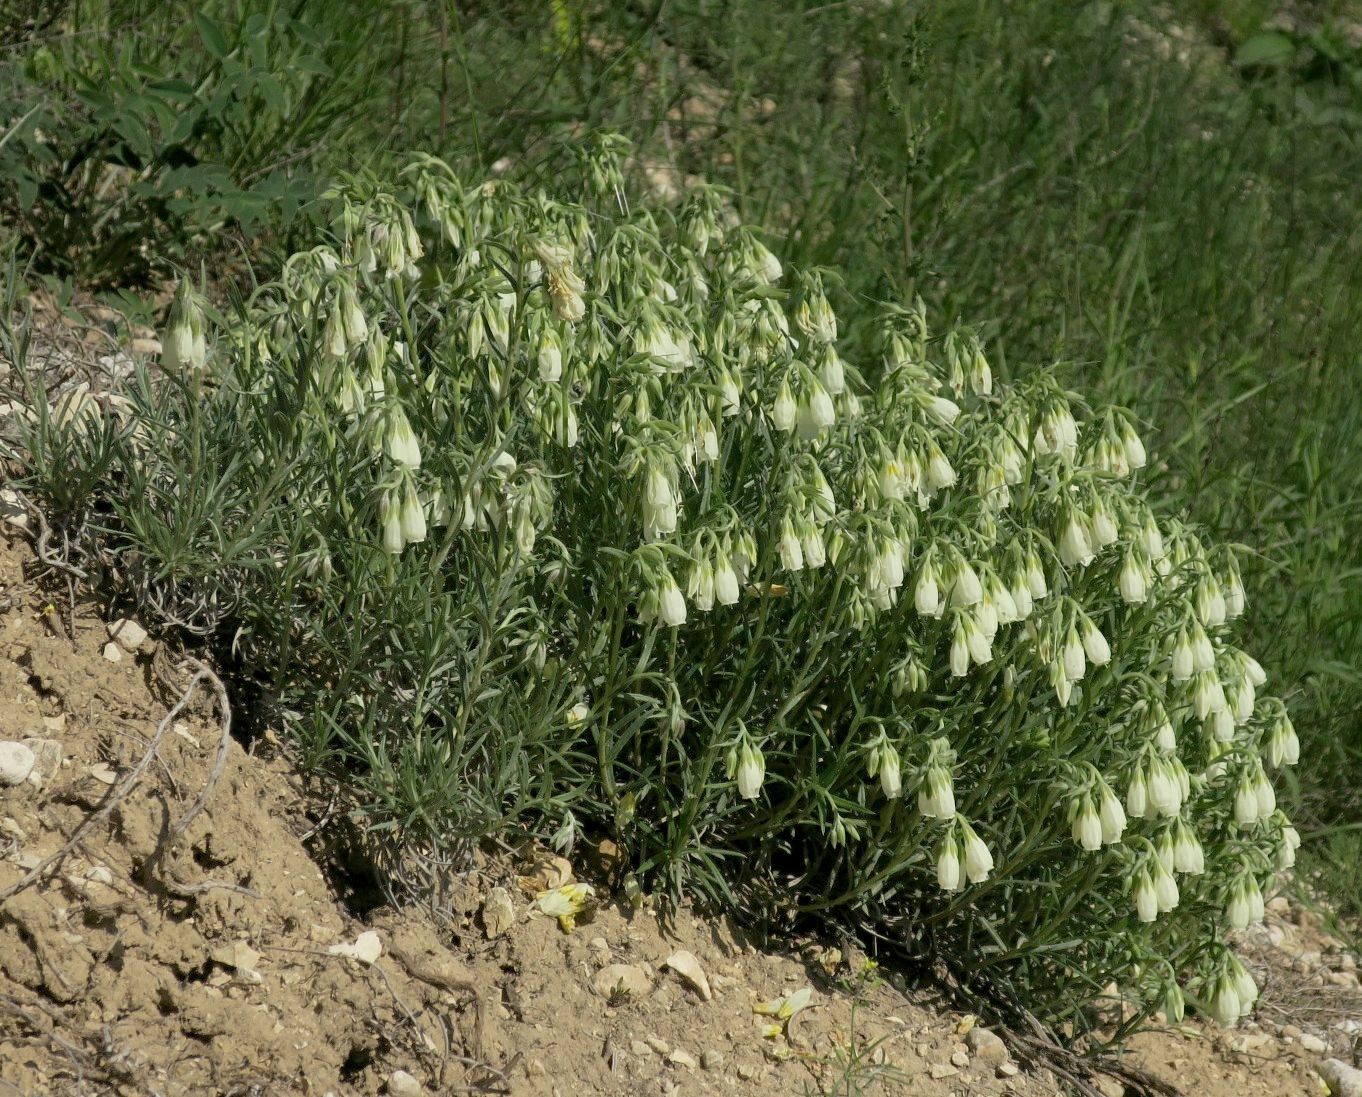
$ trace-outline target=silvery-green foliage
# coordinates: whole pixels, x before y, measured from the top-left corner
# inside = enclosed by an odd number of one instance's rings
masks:
[[[1089,406],[1041,369],[1003,384],[970,329],[934,331],[921,301],[833,309],[834,274],[786,269],[715,191],[699,188],[675,211],[624,209],[614,145],[589,149],[580,205],[493,181],[469,186],[438,161],[419,159],[389,189],[357,179],[328,194],[333,236],[294,257],[210,343],[206,405],[231,408],[243,457],[266,483],[284,476],[268,599],[256,596],[246,649],[288,678],[296,732],[314,756],[348,768],[367,796],[372,826],[419,846],[523,823],[547,835],[583,827],[611,832],[647,881],[678,885],[742,906],[836,913],[908,952],[930,946],[969,981],[1019,995],[1044,1016],[1072,1018],[1112,980],[1152,1008],[1181,1012],[1179,984],[1227,1023],[1252,1007],[1254,984],[1223,944],[1224,931],[1262,918],[1263,893],[1299,841],[1275,802],[1266,767],[1295,761],[1295,736],[1282,703],[1261,693],[1263,669],[1233,641],[1244,598],[1233,554],[1151,507],[1139,480],[1147,456],[1128,414]]]

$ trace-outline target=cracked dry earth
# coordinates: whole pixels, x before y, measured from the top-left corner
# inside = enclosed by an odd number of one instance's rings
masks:
[[[634,914],[608,905],[570,934],[529,910],[528,894],[568,879],[573,867],[559,858],[486,863],[453,886],[438,920],[420,911],[346,906],[344,879],[314,859],[305,842],[322,814],[268,734],[249,751],[230,741],[224,773],[183,836],[150,860],[206,784],[220,740],[219,716],[205,696],[166,720],[190,675],[133,630],[114,641],[93,603],[52,612],[39,587],[21,516],[10,513],[9,543],[0,543],[0,740],[29,746],[32,772],[0,790],[0,925],[0,1097],[60,1095],[395,1095],[483,1092],[534,1095],[912,1094],[916,1097],[1050,1096],[1064,1091],[1049,1070],[1015,1059],[985,1028],[896,987],[895,976],[852,984],[828,950],[762,951],[726,923],[681,912],[664,928],[647,908]],[[1349,963],[1298,910],[1278,901],[1271,924],[1248,946],[1265,993],[1258,1024],[1229,1034],[1194,1024],[1137,1038],[1128,1059],[1193,1097],[1274,1097],[1322,1092],[1314,1068],[1330,1053],[1348,1059],[1349,1015],[1362,1016]],[[766,1039],[753,1005],[808,986],[814,994],[781,1035]],[[62,858],[19,891],[14,888],[102,808],[108,811]],[[145,772],[120,800],[120,791],[164,721],[166,732]],[[1124,1093],[1121,1082],[1102,1076],[1091,1082],[1105,1096]],[[1297,1009],[1304,986],[1319,990],[1306,1014]]]

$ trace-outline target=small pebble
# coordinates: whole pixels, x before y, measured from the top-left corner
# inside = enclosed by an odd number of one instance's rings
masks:
[[[679,950],[668,957],[663,966],[675,972],[700,995],[703,1000],[708,1001],[712,999],[712,991],[706,974],[696,957],[688,950]]]
[[[504,887],[497,886],[490,889],[485,897],[481,914],[485,936],[490,939],[498,937],[507,931],[514,924],[515,916],[514,904],[508,891]]]
[[[996,1067],[1008,1060],[1009,1055],[1005,1044],[995,1033],[986,1028],[976,1025],[966,1034],[966,1043],[971,1053],[990,1066]]]
[[[724,1055],[720,1052],[716,1050],[707,1050],[702,1053],[700,1062],[703,1069],[708,1070],[714,1070],[720,1068],[724,1062]]]
[[[1324,1040],[1314,1034],[1308,1033],[1304,1033],[1299,1038],[1299,1042],[1302,1049],[1308,1052],[1319,1054],[1328,1050],[1328,1046]]]
[[[117,643],[110,641],[104,645],[102,653],[104,659],[112,663],[118,663],[122,661],[124,653]]]
[[[966,1052],[958,1051],[953,1053],[950,1060],[952,1065],[958,1068],[963,1069],[969,1066],[970,1058]]]
[[[148,635],[145,629],[136,621],[128,618],[120,618],[108,624],[108,631],[111,638],[122,650],[130,654],[137,652],[147,640]]]
[[[393,1097],[421,1097],[423,1089],[419,1082],[409,1073],[400,1069],[392,1072],[387,1078],[387,1092]]]

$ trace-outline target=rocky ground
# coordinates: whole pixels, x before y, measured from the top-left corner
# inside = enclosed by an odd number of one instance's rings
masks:
[[[193,676],[134,626],[110,624],[86,604],[68,614],[47,601],[26,535],[23,508],[9,498],[9,543],[0,547],[0,866],[0,1094],[355,1095],[481,1092],[534,1095],[605,1094],[911,1093],[923,1097],[1058,1094],[1063,1081],[966,1015],[939,1008],[930,994],[810,942],[781,951],[759,948],[732,925],[683,912],[664,925],[647,904],[638,911],[604,902],[568,933],[534,899],[574,878],[574,864],[546,854],[491,860],[450,886],[440,915],[357,904],[352,882],[309,852],[324,813],[268,734],[246,750],[223,732],[210,680],[180,712],[170,711]],[[1267,925],[1244,943],[1264,992],[1256,1020],[1231,1033],[1193,1023],[1135,1039],[1126,1061],[1188,1095],[1260,1097],[1323,1092],[1319,1071],[1329,1057],[1352,1062],[1362,1004],[1353,958],[1303,908],[1278,898]],[[1089,1083],[1105,1096],[1128,1092],[1115,1076],[1094,1076]],[[209,787],[220,747],[224,769]]]

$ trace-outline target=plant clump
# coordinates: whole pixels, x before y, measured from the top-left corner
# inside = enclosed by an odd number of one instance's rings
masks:
[[[1041,368],[1001,382],[970,328],[933,332],[922,301],[835,307],[835,274],[787,269],[712,189],[698,188],[674,211],[627,208],[614,142],[587,149],[577,205],[497,182],[466,186],[440,161],[419,158],[388,188],[354,178],[327,194],[334,231],[218,322],[188,287],[177,296],[165,364],[173,384],[144,382],[102,433],[46,417],[30,441],[31,482],[51,499],[96,463],[113,469],[100,551],[200,633],[224,631],[312,762],[346,773],[374,833],[426,854],[520,825],[570,848],[584,827],[612,834],[644,881],[695,891],[741,910],[832,914],[868,928],[892,950],[931,950],[972,985],[1012,995],[1046,1018],[1071,1021],[1113,981],[1145,1005],[1180,1017],[1184,992],[1226,1024],[1251,1008],[1257,989],[1223,938],[1263,916],[1263,893],[1299,842],[1276,802],[1268,770],[1296,761],[1297,742],[1283,703],[1261,693],[1265,672],[1233,639],[1244,598],[1234,554],[1154,508],[1140,480],[1148,456],[1127,412],[1090,406]]]

